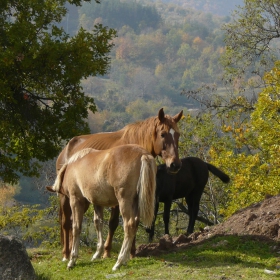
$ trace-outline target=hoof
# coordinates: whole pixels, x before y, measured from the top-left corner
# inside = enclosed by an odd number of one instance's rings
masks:
[[[93,261],[97,259],[100,259],[103,252],[103,251],[104,250],[95,252],[93,256],[92,257],[91,261]]]
[[[111,257],[110,253],[104,253],[102,258],[105,258],[103,259],[107,258],[111,258]]]
[[[93,261],[101,258],[99,257],[101,256],[97,256],[93,255],[93,258],[92,256],[91,261]]]
[[[131,259],[135,258],[136,254],[135,253],[131,253],[130,255],[130,259]]]
[[[117,271],[118,270],[120,266],[119,265],[115,265],[112,269],[112,271]]]
[[[67,269],[67,270],[71,270],[75,265],[76,259],[72,259],[68,262]]]
[[[127,264],[127,262],[121,263],[117,261],[117,262],[112,269],[112,271],[116,271],[117,270],[122,266],[126,266]]]
[[[65,257],[63,257],[62,262],[65,262],[69,260]]]

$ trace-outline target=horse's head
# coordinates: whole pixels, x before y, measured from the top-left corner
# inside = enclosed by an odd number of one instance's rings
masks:
[[[176,173],[180,170],[181,166],[181,162],[179,158],[178,151],[178,146],[179,138],[180,134],[177,125],[178,122],[181,118],[184,112],[182,111],[173,117],[164,114],[163,108],[158,111],[158,116],[156,119],[157,124],[156,126],[154,138],[154,154],[162,157],[166,164],[167,170],[170,173]]]

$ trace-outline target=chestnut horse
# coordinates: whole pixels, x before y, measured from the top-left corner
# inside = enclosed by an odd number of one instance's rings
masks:
[[[178,154],[178,142],[180,134],[177,125],[183,114],[183,111],[172,117],[165,114],[163,108],[158,111],[158,116],[149,118],[140,122],[129,124],[119,131],[107,133],[100,133],[73,137],[59,155],[56,164],[57,173],[62,165],[75,153],[80,150],[87,148],[92,148],[100,150],[108,149],[117,146],[127,144],[138,144],[154,156],[160,155],[165,162],[169,173],[176,173],[180,169],[181,163]],[[72,244],[72,231],[71,210],[68,197],[64,195],[60,194],[60,212],[61,234],[61,242],[63,246],[63,260],[68,260]],[[110,257],[113,236],[119,222],[119,207],[111,207],[111,216],[109,222],[109,231],[105,245],[105,249],[103,257]],[[134,244],[131,253],[133,257],[136,249]]]
[[[79,240],[84,212],[90,202],[94,205],[94,218],[98,239],[97,250],[92,259],[94,259],[102,254],[104,247],[102,236],[103,214],[103,207],[110,207],[118,205],[123,219],[124,237],[123,243],[116,263],[113,268],[113,272],[129,260],[131,247],[134,240],[139,222],[139,217],[146,226],[150,226],[153,220],[156,183],[156,166],[155,159],[148,152],[138,145],[122,145],[106,150],[97,150],[90,148],[83,149],[72,156],[60,169],[53,187],[48,187],[48,189],[61,193],[69,198],[73,219],[73,244],[69,262],[67,266],[68,270],[75,265],[78,256],[79,246]]]
[[[227,184],[230,180],[229,176],[215,166],[196,157],[187,157],[181,159],[182,165],[180,171],[175,175],[167,174],[165,164],[159,165],[157,168],[156,183],[156,203],[154,220],[151,228],[145,229],[149,234],[149,241],[152,242],[154,234],[154,227],[160,201],[164,203],[164,212],[163,217],[165,228],[165,234],[169,234],[169,222],[171,205],[173,200],[181,198],[185,198],[188,207],[189,217],[189,222],[187,230],[187,234],[193,233],[194,229],[195,221],[197,217],[199,209],[200,200],[209,177],[209,171]]]

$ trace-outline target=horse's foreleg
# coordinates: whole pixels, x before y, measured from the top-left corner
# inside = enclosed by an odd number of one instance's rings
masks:
[[[61,243],[63,247],[62,251],[63,257],[62,261],[65,261],[69,259],[72,246],[72,221],[71,219],[72,213],[70,205],[69,199],[67,196],[60,194],[59,196],[60,202],[60,206],[59,213],[60,217],[61,233]]]
[[[105,243],[104,250],[103,258],[106,258],[111,256],[110,251],[111,253],[112,246],[112,242],[114,233],[119,223],[119,215],[120,209],[119,211],[119,206],[116,206],[111,208],[111,216],[109,222],[109,230],[107,238]]]
[[[130,252],[134,238],[135,238],[137,229],[137,226],[139,222],[136,217],[137,216],[131,215],[127,215],[127,213],[123,211],[122,215],[124,223],[124,239],[120,252],[118,256],[118,259],[116,263],[113,268],[113,271],[116,271],[121,265],[125,265],[130,258]]]
[[[163,217],[165,228],[165,234],[168,234],[169,236],[169,227],[170,211],[172,203],[172,200],[167,200],[169,201],[165,201],[164,206],[164,212]]]
[[[92,258],[92,261],[98,258],[100,258],[102,253],[103,253],[104,247],[103,236],[102,238],[103,232],[103,207],[94,205],[94,223],[97,234],[98,241],[97,242],[97,248],[95,253]]]
[[[80,236],[82,224],[83,216],[84,212],[84,208],[82,203],[80,199],[72,198],[70,202],[72,211],[73,219],[73,227],[72,231],[73,233],[73,243],[70,257],[70,261],[68,262],[67,269],[71,269],[75,264],[78,257]]]

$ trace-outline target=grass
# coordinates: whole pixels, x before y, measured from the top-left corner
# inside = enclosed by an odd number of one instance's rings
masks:
[[[272,250],[273,246],[277,246],[276,243],[261,242],[250,238],[243,238],[235,236],[226,236],[224,237],[216,237],[201,244],[176,252],[172,252],[155,257],[137,257],[129,261],[127,265],[122,267],[116,272],[112,272],[112,268],[116,262],[117,256],[117,251],[115,248],[111,259],[102,259],[92,262],[90,260],[93,253],[91,249],[83,247],[80,250],[79,258],[75,267],[68,272],[66,268],[67,264],[61,261],[61,250],[41,249],[31,249],[27,251],[32,258],[32,263],[39,280],[54,280],[71,279],[75,280],[98,279],[151,279],[155,280],[169,279],[208,280],[213,279],[217,280],[250,279],[279,279],[280,275],[280,270],[276,268],[280,265],[280,254]],[[275,274],[268,274],[265,269],[275,272]]]

